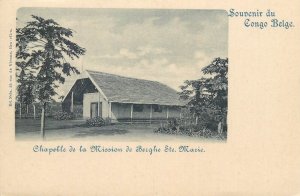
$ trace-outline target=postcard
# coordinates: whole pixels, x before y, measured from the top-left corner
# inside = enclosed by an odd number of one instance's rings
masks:
[[[210,1],[89,1],[16,1],[0,1],[1,17],[1,90],[0,173],[0,195],[295,195],[300,194],[300,133],[299,108],[300,71],[297,54],[300,50],[300,29],[299,1],[249,1],[242,3],[235,1],[214,2]]]

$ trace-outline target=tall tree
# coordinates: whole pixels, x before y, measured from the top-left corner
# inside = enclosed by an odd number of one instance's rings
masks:
[[[17,86],[17,95],[16,99],[18,100],[19,104],[19,115],[21,119],[22,117],[22,109],[24,105],[27,105],[32,103],[34,99],[33,92],[34,79],[33,74],[30,63],[27,63],[26,60],[29,56],[29,52],[28,54],[24,49],[25,37],[22,37],[22,38],[18,36],[20,33],[20,29],[17,29],[17,40],[19,39],[19,43],[18,41],[17,44],[18,49],[16,55],[16,66]]]
[[[207,66],[202,69],[203,73],[207,75],[208,74],[212,76],[207,81],[207,87],[208,91],[211,95],[211,100],[210,104],[213,108],[215,111],[215,116],[216,116],[219,123],[218,127],[218,131],[221,132],[223,131],[224,124],[228,123],[227,122],[228,99],[228,58],[223,59],[219,58],[217,58],[213,60],[211,64]]]
[[[41,134],[44,140],[45,134],[44,128],[45,116],[45,112],[46,104],[51,101],[54,95],[57,95],[56,89],[60,83],[65,83],[65,76],[70,76],[72,72],[79,75],[79,71],[69,63],[75,58],[79,58],[80,56],[85,54],[86,50],[70,40],[73,36],[73,32],[71,29],[62,27],[52,19],[46,19],[33,15],[32,16],[33,20],[29,22],[22,28],[17,28],[17,58],[21,64],[25,64],[24,66],[34,72],[33,77],[34,84],[33,93],[35,98],[39,100],[42,106],[41,123]]]
[[[206,76],[210,74],[210,77],[204,77],[198,80],[187,80],[181,87],[180,97],[184,99],[189,101],[187,105],[190,109],[190,112],[198,118],[202,118],[211,117],[215,118],[215,120],[219,121],[219,131],[224,129],[222,128],[226,122],[227,115],[228,89],[228,58],[223,59],[219,58],[215,58],[209,65],[205,67],[201,70]]]
[[[21,119],[22,117],[22,109],[24,105],[27,106],[27,110],[28,108],[28,106],[34,102],[34,96],[33,92],[34,88],[34,82],[35,80],[33,75],[31,71],[26,67],[26,63],[22,62],[17,62],[17,84],[18,82],[17,91],[17,99],[19,102],[20,106],[20,110],[19,113]],[[27,111],[28,114],[28,110]]]
[[[184,85],[180,86],[181,90],[180,95],[181,98],[188,101],[187,104],[189,110],[196,119],[196,125],[198,122],[199,117],[202,122],[206,119],[207,119],[207,115],[209,107],[208,106],[210,102],[209,101],[209,100],[211,96],[207,91],[206,87],[207,83],[207,79],[205,78],[200,78],[202,79],[194,80],[185,80]]]

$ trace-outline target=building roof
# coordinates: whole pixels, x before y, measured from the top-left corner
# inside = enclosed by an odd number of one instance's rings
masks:
[[[173,89],[164,84],[154,81],[139,79],[132,78],[111,74],[101,72],[91,71],[87,70],[88,75],[96,87],[96,88],[100,90],[110,102],[126,103],[157,104],[162,105],[166,105],[183,106],[184,104],[179,98],[178,93]]]

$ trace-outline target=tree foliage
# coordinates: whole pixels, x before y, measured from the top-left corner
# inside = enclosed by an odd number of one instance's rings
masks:
[[[28,22],[23,28],[16,28],[16,34],[17,50],[16,54],[17,62],[17,67],[18,92],[19,100],[21,104],[26,100],[30,102],[37,100],[42,104],[41,121],[41,133],[43,140],[45,137],[45,133],[44,129],[45,121],[45,115],[46,103],[51,101],[54,95],[57,95],[56,89],[60,83],[65,83],[65,76],[69,76],[72,73],[79,74],[79,71],[69,62],[85,54],[86,50],[70,40],[73,36],[73,32],[71,29],[62,27],[52,19],[46,19],[33,15],[32,14],[33,21]]]
[[[181,87],[180,97],[188,102],[187,105],[191,113],[196,116],[202,118],[213,118],[218,121],[226,121],[227,114],[228,90],[228,58],[224,59],[216,58],[209,65],[205,67],[201,70],[205,76],[210,76],[208,77],[204,77],[200,79],[196,80],[186,80]]]
[[[23,96],[23,91],[27,91],[25,87],[30,87],[31,93],[42,103],[50,101],[53,96],[57,94],[55,90],[58,86],[59,83],[65,83],[65,76],[69,76],[72,72],[78,74],[79,72],[76,68],[70,64],[70,61],[80,57],[82,55],[84,55],[86,50],[70,40],[73,36],[73,32],[71,29],[62,27],[52,19],[46,19],[33,15],[32,14],[33,21],[28,22],[23,28],[17,28],[16,32],[17,50],[16,54],[18,71],[17,76],[19,85],[18,88],[18,93]],[[29,80],[31,85],[27,85]]]
[[[33,92],[35,80],[32,72],[27,68],[25,63],[23,61],[22,63],[18,62],[17,63],[17,72],[19,73],[17,79],[18,84],[20,84],[17,87],[17,100],[21,103],[25,103],[23,104],[28,105],[34,102],[34,96]]]

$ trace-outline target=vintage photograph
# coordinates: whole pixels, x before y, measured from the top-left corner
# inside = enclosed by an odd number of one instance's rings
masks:
[[[17,140],[84,140],[127,141],[213,141],[223,142],[227,140],[228,84],[228,19],[226,10],[143,9],[73,8],[20,8],[17,12],[16,25],[16,92],[15,115],[15,136]]]

